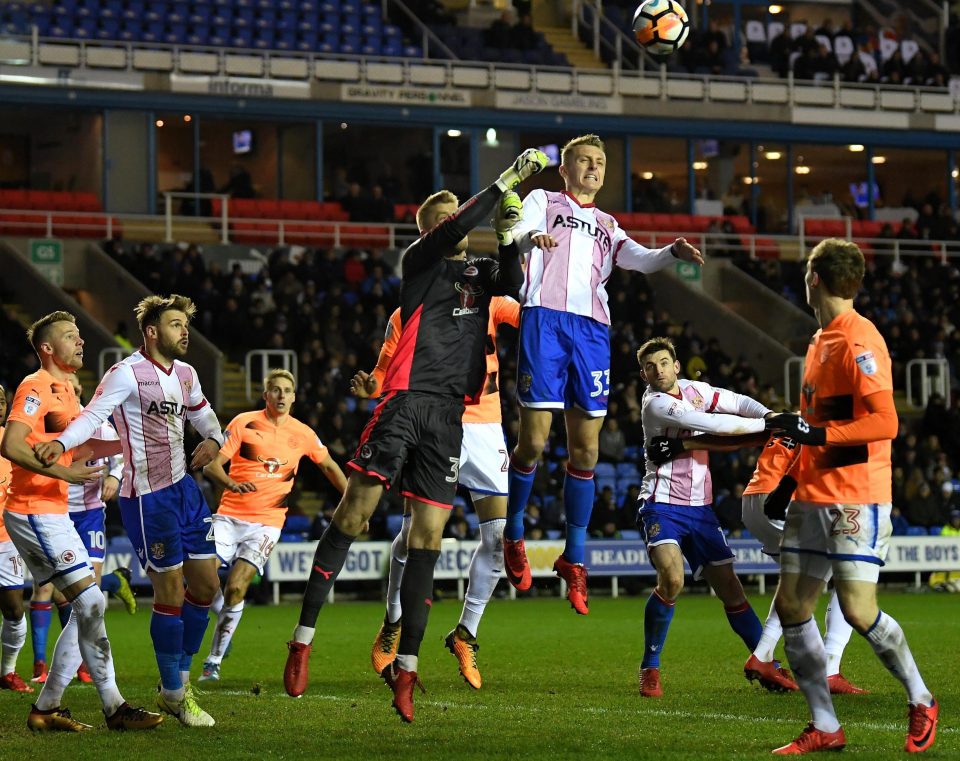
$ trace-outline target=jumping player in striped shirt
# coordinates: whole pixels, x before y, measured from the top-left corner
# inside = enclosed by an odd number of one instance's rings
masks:
[[[650,560],[657,572],[657,584],[646,605],[644,654],[640,669],[640,692],[644,697],[661,697],[660,658],[684,578],[683,561],[685,557],[695,579],[705,578],[722,602],[732,629],[752,653],[762,636],[762,624],[748,602],[733,568],[734,559],[712,507],[713,496],[708,453],[695,450],[658,465],[648,458],[639,503],[638,520]],[[680,368],[672,342],[666,338],[651,338],[640,347],[637,356],[647,388],[641,402],[641,418],[647,447],[655,437],[683,438],[705,432],[728,435],[759,433],[765,431],[765,418],[775,413],[751,398],[700,382],[677,378]]]
[[[599,434],[606,414],[610,381],[609,311],[606,284],[615,266],[647,273],[663,269],[678,259],[703,264],[702,254],[682,238],[659,250],[650,250],[630,239],[612,216],[596,208],[593,201],[603,185],[606,166],[604,144],[595,134],[574,138],[564,146],[559,171],[565,182],[565,192],[532,191],[524,200],[523,216],[514,233],[521,252],[526,254],[526,273],[520,300],[522,308],[517,386],[520,409],[520,428],[509,471],[508,515],[504,548],[507,577],[518,590],[530,589],[532,581],[523,541],[523,517],[533,485],[536,465],[548,439],[554,410],[563,410],[569,455],[564,486],[566,522],[565,548],[553,567],[568,585],[568,599],[577,613],[587,615],[588,609],[584,543],[594,501],[594,469],[598,458]]]
[[[189,420],[204,440],[193,452],[190,469],[202,468],[215,458],[224,441],[218,418],[204,397],[195,368],[181,361],[189,347],[189,323],[196,310],[191,300],[180,295],[146,297],[134,309],[144,340],[142,348],[107,371],[88,407],[54,440],[36,449],[41,462],[53,462],[63,452],[88,439],[116,409],[114,420],[122,444],[124,467],[119,499],[124,527],[153,586],[154,600],[151,635],[162,681],[156,704],[186,726],[213,726],[215,720],[197,705],[188,681],[192,657],[199,649],[207,626],[210,604],[220,585],[211,513],[194,479],[189,475],[183,445],[185,420]]]
[[[462,613],[457,626],[446,636],[445,645],[458,660],[460,673],[471,687],[480,690],[482,679],[477,662],[477,634],[480,620],[501,576],[503,565],[503,539],[507,502],[507,448],[504,437],[499,389],[499,364],[496,342],[497,327],[503,323],[517,328],[519,320],[519,303],[509,297],[494,297],[491,301],[486,347],[487,378],[478,404],[466,406],[463,416],[463,437],[460,456],[459,485],[469,491],[480,522],[480,541],[471,558],[468,583]],[[387,593],[387,611],[371,651],[371,662],[378,675],[395,658],[401,627],[400,587],[407,554],[407,539],[411,517],[406,510],[400,531],[392,544]],[[360,371],[351,382],[352,393],[362,398],[375,395],[382,385],[398,342],[401,329],[399,308],[392,314],[376,368],[369,374]]]

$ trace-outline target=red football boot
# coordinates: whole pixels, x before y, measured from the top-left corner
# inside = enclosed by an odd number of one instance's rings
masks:
[[[567,598],[574,610],[581,615],[588,615],[587,571],[584,565],[571,563],[561,554],[555,562],[553,569],[568,585]]]
[[[34,689],[25,683],[23,679],[14,671],[0,677],[0,688],[17,692],[29,693],[33,693]]]
[[[289,652],[284,671],[284,686],[287,694],[293,697],[300,697],[306,690],[308,683],[308,661],[313,645],[290,641],[287,644]]]
[[[426,691],[416,672],[401,669],[393,662],[385,668],[381,675],[394,694],[394,698],[392,704],[400,717],[406,722],[414,722],[414,709],[413,694],[414,686],[418,686],[424,694]]]
[[[511,584],[519,591],[528,591],[532,585],[532,577],[525,549],[524,539],[514,540],[504,539],[504,564],[507,577]]]
[[[641,668],[639,678],[640,693],[642,697],[648,697],[657,698],[662,697],[663,693],[660,678],[659,668]]]
[[[760,685],[771,692],[780,692],[795,691],[799,689],[788,670],[782,667],[778,667],[775,661],[765,662],[760,660],[752,653],[744,667],[744,674],[749,681],[759,681]]]
[[[827,681],[831,694],[869,694],[868,690],[855,686],[840,673],[828,676]]]
[[[909,728],[905,745],[905,751],[913,753],[924,752],[934,744],[939,711],[939,705],[935,699],[930,707],[920,704],[909,706]]]
[[[774,749],[771,753],[779,755],[796,755],[824,751],[840,751],[845,747],[846,741],[842,726],[835,732],[829,733],[816,729],[811,721],[799,737],[787,745]]]

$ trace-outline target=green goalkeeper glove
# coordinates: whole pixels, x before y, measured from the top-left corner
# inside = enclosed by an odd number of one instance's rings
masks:
[[[502,195],[496,210],[495,216],[491,221],[491,225],[495,231],[500,246],[509,246],[513,241],[512,230],[519,221],[522,215],[522,202],[518,194],[513,191],[508,191]]]
[[[549,160],[545,153],[537,149],[530,148],[522,152],[508,169],[501,174],[496,183],[504,192],[515,189],[520,183],[540,171],[547,166]]]

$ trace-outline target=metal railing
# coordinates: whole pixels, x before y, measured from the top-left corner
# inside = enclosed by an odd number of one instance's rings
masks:
[[[647,58],[639,45],[604,15],[600,3],[595,0],[574,0],[571,18],[571,32],[574,38],[582,40],[581,31],[585,31],[591,42],[593,53],[598,60],[609,60],[610,66],[615,70],[622,68],[629,70],[642,71],[646,68]],[[660,68],[654,64],[653,69]]]
[[[101,350],[98,354],[98,378],[104,378],[108,369],[128,356],[130,352],[121,347],[108,347]]]
[[[945,406],[949,409],[951,398],[950,367],[946,359],[923,358],[910,360],[906,366],[906,400],[908,405],[915,409],[925,409],[931,396],[938,393],[944,400]],[[915,394],[914,377],[919,373],[919,404],[917,403]]]
[[[220,222],[221,242],[225,244],[229,242],[229,195],[220,193],[207,193],[192,191],[167,191],[163,193],[164,200],[165,242],[173,242],[173,203],[174,199],[192,200],[194,204],[194,218],[200,217],[200,199],[221,199]]]
[[[787,409],[794,410],[799,408],[801,400],[802,379],[805,365],[805,358],[801,356],[795,356],[787,359],[784,363],[784,404]],[[797,389],[797,397],[794,402],[793,395],[794,381]]]
[[[260,380],[266,377],[270,369],[276,369],[276,365],[271,366],[271,358],[279,358],[281,368],[292,373],[294,377],[298,377],[298,362],[296,352],[290,350],[272,349],[261,349],[247,352],[244,362],[245,378],[245,391],[248,402],[253,402],[255,398],[253,391],[253,379],[252,375],[254,359],[259,359],[260,365]]]

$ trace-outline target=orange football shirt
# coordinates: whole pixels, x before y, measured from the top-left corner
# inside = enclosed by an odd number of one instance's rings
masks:
[[[512,298],[496,296],[491,299],[486,347],[486,381],[478,404],[467,404],[462,419],[462,423],[502,423],[501,406],[499,392],[499,359],[496,346],[496,329],[501,324],[507,324],[518,328],[520,315],[520,304]],[[381,387],[390,361],[396,349],[402,328],[400,321],[400,309],[397,309],[391,316],[376,367],[373,372]]]
[[[250,482],[256,485],[258,491],[240,494],[224,490],[217,513],[248,522],[282,528],[287,510],[286,500],[292,488],[301,457],[308,456],[316,465],[326,460],[328,451],[311,428],[288,414],[278,426],[268,418],[264,409],[240,414],[229,424],[225,443],[219,452],[230,460],[229,476],[236,482]]]
[[[10,484],[11,468],[11,463],[0,455],[0,542],[9,541],[9,536],[5,528],[3,521],[3,510]],[[0,425],[0,441],[2,441],[4,431],[4,427]]]
[[[29,445],[54,440],[80,412],[79,403],[69,382],[56,380],[47,370],[41,369],[23,379],[16,391],[7,423],[20,422],[29,426],[31,430],[26,440]],[[19,514],[52,514],[68,512],[67,503],[68,485],[66,481],[36,474],[11,463],[11,479],[5,509]],[[68,467],[72,461],[70,452],[64,452],[57,462]]]
[[[754,473],[743,492],[744,495],[755,494],[768,494],[776,488],[785,474],[789,472],[799,457],[801,446],[789,438],[771,436],[758,457]]]
[[[806,355],[802,389],[801,415],[811,424],[831,428],[869,415],[863,398],[879,392],[893,393],[891,360],[884,340],[872,322],[852,309],[839,315],[827,326],[813,336]],[[798,485],[794,499],[816,503],[848,503],[857,504],[892,502],[891,440],[882,440],[854,446],[802,446],[799,464]]]

